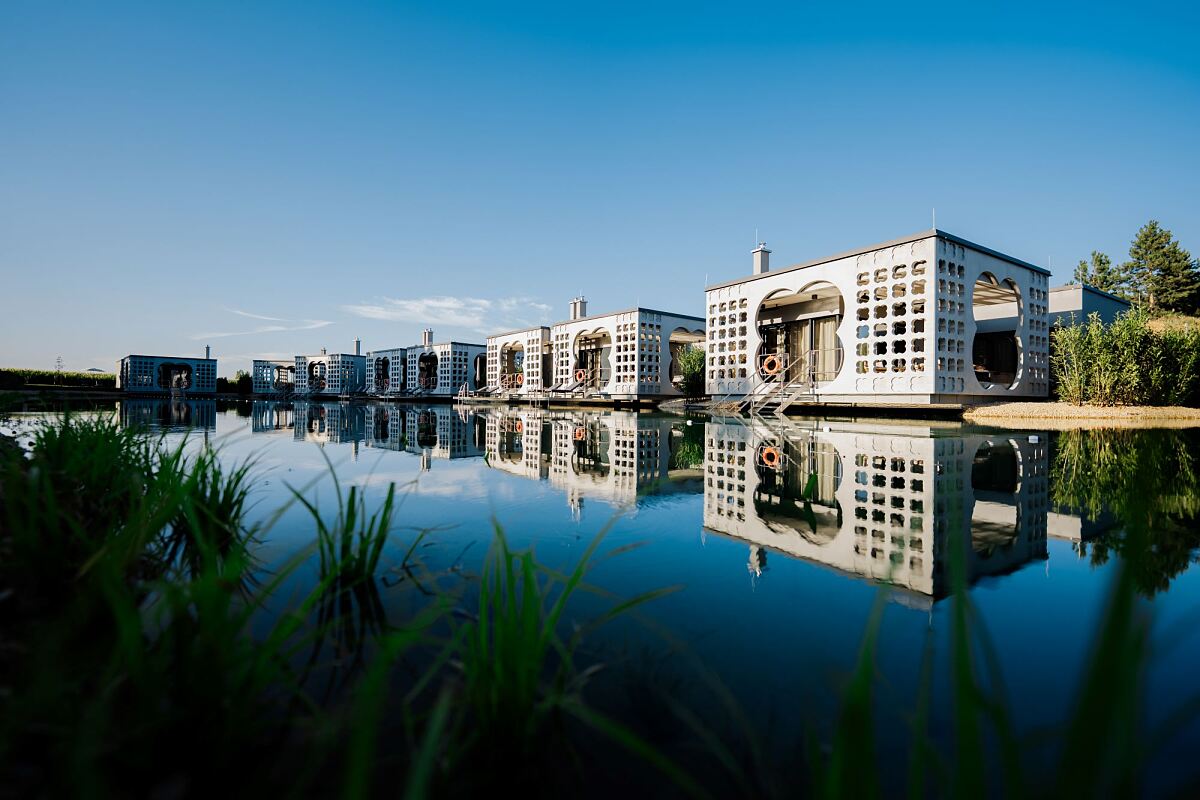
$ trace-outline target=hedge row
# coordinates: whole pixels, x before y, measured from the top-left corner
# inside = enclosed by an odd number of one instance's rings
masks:
[[[0,369],[0,389],[19,389],[28,386],[58,386],[115,389],[116,376],[110,373],[60,372],[49,370],[17,369]]]
[[[1147,312],[1135,309],[1119,316],[1107,326],[1093,313],[1086,321],[1056,330],[1052,338],[1052,364],[1059,399],[1073,404],[1188,406],[1200,406],[1200,327],[1160,331],[1151,329]]]

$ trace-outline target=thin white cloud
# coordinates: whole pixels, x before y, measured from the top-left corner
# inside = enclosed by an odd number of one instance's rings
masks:
[[[246,335],[319,329],[334,324],[330,320],[291,320],[267,316],[230,308],[224,308],[227,312],[244,317],[274,322],[279,324],[261,325],[248,330],[207,332],[190,335],[191,340],[196,341]]]
[[[256,314],[228,307],[224,307],[223,310],[238,315],[249,318],[275,322],[286,322],[287,320],[280,318]]]
[[[525,297],[511,297],[494,300],[464,297],[433,296],[424,298],[400,299],[385,297],[374,303],[350,304],[341,306],[342,311],[367,319],[408,322],[432,326],[447,326],[467,329],[485,334],[508,327],[542,324],[552,307]],[[537,318],[540,322],[530,322],[530,316]]]

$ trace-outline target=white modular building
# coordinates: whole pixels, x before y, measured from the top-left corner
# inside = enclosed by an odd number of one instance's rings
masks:
[[[299,355],[294,358],[295,393],[307,396],[343,396],[363,393],[365,389],[365,356],[360,354],[361,344],[356,338],[354,354],[330,354],[323,347],[321,353],[314,355]]]
[[[287,361],[256,359],[252,361],[252,390],[254,394],[290,394],[295,388],[296,365],[294,361]]]
[[[936,229],[773,271],[769,268],[769,250],[762,244],[753,252],[753,274],[706,288],[708,342],[706,387],[710,395],[781,410],[796,402],[923,404],[974,402],[984,399],[1045,398],[1049,388],[1049,270]]]
[[[434,343],[432,329],[426,329],[422,335],[422,344],[406,348],[406,369],[405,388],[408,395],[449,397],[459,394],[462,390],[473,391],[483,388],[486,382],[487,349],[485,345],[459,342]]]
[[[384,350],[368,351],[365,358],[366,378],[366,394],[383,397],[404,395],[407,384],[407,348],[392,348]]]
[[[703,318],[639,307],[605,314],[588,316],[586,299],[579,297],[571,301],[569,319],[552,325],[496,335],[488,339],[488,386],[515,394],[546,393],[598,399],[633,400],[681,395],[682,372],[677,359],[687,348],[704,346],[704,322]]]
[[[547,326],[539,326],[488,336],[486,342],[487,362],[486,387],[494,392],[519,396],[544,392],[554,384],[554,375],[551,342],[551,329]]]
[[[216,393],[217,361],[210,357],[210,350],[206,346],[204,358],[180,356],[160,356],[131,354],[121,359],[116,369],[116,388],[131,394],[212,394]]]

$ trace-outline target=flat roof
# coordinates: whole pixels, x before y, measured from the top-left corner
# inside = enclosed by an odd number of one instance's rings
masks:
[[[626,313],[641,312],[646,312],[659,314],[697,321],[703,324],[707,320],[703,317],[690,315],[638,306],[630,308],[613,311],[601,314],[589,315],[581,318],[564,320],[552,323],[550,327],[600,319]]]
[[[452,340],[448,342],[435,342],[430,345],[425,345],[420,343],[397,349],[421,349],[427,347],[434,347],[446,345],[458,345],[468,347],[479,347],[486,348],[485,344],[463,342]]]
[[[1093,286],[1089,284],[1072,283],[1051,288],[1049,292],[1054,292],[1078,289],[1080,288],[1100,295],[1121,303],[1132,306],[1132,304],[1129,300]]]
[[[723,288],[780,274],[803,269],[826,263],[928,238],[938,237],[1046,275],[1050,274],[1049,270],[941,230],[933,228],[891,240],[866,246],[757,275],[749,275],[705,287],[706,291]]]
[[[296,357],[309,358],[325,358],[333,356],[364,357],[364,354],[334,353],[318,353],[316,354],[300,354]]]
[[[487,338],[493,338],[539,330],[549,330],[550,325],[538,325],[524,328],[520,328],[498,333],[489,334]]]
[[[169,355],[128,354],[122,358],[143,358],[168,359],[198,361],[211,361],[215,363],[217,359],[211,358],[187,356]]]

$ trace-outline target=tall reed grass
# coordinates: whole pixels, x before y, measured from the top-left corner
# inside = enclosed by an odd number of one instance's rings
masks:
[[[1158,332],[1150,326],[1150,317],[1144,310],[1134,309],[1117,317],[1111,324],[1104,324],[1097,314],[1055,330],[1052,337],[1051,363],[1059,399],[1075,404],[1120,405],[1200,405],[1200,327],[1170,328]]]

